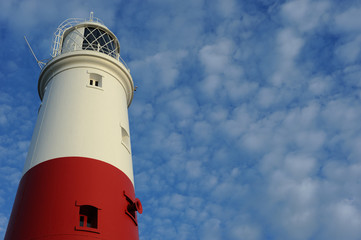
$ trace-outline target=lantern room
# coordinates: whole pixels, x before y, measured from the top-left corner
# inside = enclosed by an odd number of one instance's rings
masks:
[[[75,19],[69,19],[63,22],[58,28],[54,35],[52,58],[62,54],[76,51],[87,50],[101,52],[119,60],[119,43],[116,37],[98,18],[94,18],[91,12],[90,18],[85,20]]]

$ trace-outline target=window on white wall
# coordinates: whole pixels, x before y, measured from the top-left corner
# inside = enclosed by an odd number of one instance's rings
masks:
[[[101,88],[102,88],[102,76],[98,74],[94,73],[89,73],[89,79],[88,86],[96,87]]]

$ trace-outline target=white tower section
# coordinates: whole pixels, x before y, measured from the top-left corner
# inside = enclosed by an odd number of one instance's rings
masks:
[[[134,184],[130,140],[128,116],[128,107],[132,101],[134,89],[133,81],[126,65],[119,61],[119,43],[115,35],[101,23],[91,17],[89,21],[81,22],[75,19],[68,20],[61,24],[55,34],[53,53],[53,59],[46,64],[39,78],[38,90],[42,103],[24,169],[24,174],[33,167],[45,161],[61,157],[76,156],[96,159],[110,164],[124,172]]]

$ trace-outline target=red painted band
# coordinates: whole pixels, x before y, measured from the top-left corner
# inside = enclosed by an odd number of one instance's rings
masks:
[[[5,240],[58,240],[117,239],[139,240],[136,214],[133,208],[135,197],[133,184],[123,172],[109,164],[98,160],[80,157],[66,157],[46,161],[35,166],[25,173],[20,182],[6,234]]]

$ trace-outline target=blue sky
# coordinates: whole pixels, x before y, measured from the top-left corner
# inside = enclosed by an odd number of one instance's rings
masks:
[[[86,18],[91,10],[113,31],[120,41],[122,57],[130,68],[137,90],[129,111],[136,193],[143,203],[144,212],[139,218],[140,239],[240,239],[244,240],[283,239],[361,239],[361,233],[361,41],[361,2],[350,0],[304,0],[282,1],[252,0],[235,1],[231,0],[207,1],[197,0],[111,1],[87,1],[75,0],[65,3],[36,0],[13,1],[0,1],[0,82],[0,238],[4,235],[40,104],[37,92],[37,81],[40,71],[22,37],[26,35],[38,57],[42,59],[49,58],[52,36],[59,24],[67,18],[77,17]]]

